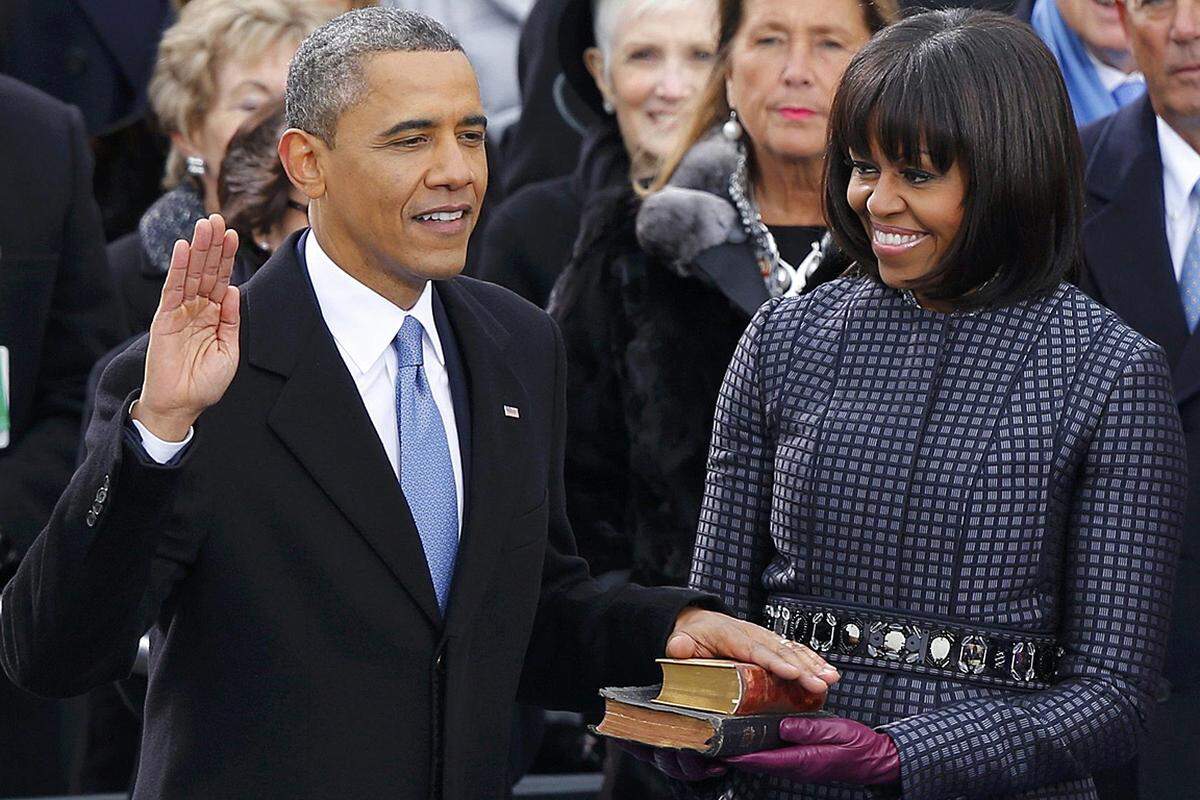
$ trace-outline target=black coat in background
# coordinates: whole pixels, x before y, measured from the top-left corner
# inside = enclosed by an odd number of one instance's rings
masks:
[[[629,161],[617,127],[610,123],[593,128],[583,146],[577,167],[572,174],[527,185],[521,188],[492,211],[484,234],[479,263],[474,276],[506,287],[538,306],[545,307],[555,282],[570,260],[587,202],[604,189],[629,183]]]
[[[1140,790],[1143,798],[1192,796],[1200,785],[1194,765],[1200,748],[1200,570],[1200,331],[1188,333],[1166,234],[1162,166],[1154,111],[1147,96],[1080,131],[1086,157],[1086,213],[1082,232],[1086,265],[1080,284],[1086,292],[1115,311],[1127,324],[1163,348],[1172,371],[1177,401],[1186,440],[1190,472],[1189,491],[1164,677],[1170,685],[1170,698],[1157,706],[1159,716],[1143,743],[1140,759]]]
[[[0,345],[10,348],[10,445],[0,451],[0,535],[21,555],[44,525],[73,471],[88,371],[100,356],[119,341],[120,327],[106,264],[99,213],[91,194],[92,165],[80,112],[7,77],[0,77],[0,246]],[[28,795],[65,790],[56,707],[18,692],[5,680],[0,680],[0,796]]]
[[[206,215],[198,188],[188,179],[160,196],[140,218],[138,229],[119,238],[108,245],[107,256],[117,290],[118,299],[127,325],[125,332],[127,337],[139,335],[148,331],[159,301],[174,243],[178,239],[190,239],[196,221]],[[231,285],[239,285],[249,279],[262,263],[261,254],[244,242],[239,250],[231,281]]]
[[[150,681],[135,798],[369,798],[487,800],[506,795],[509,721],[516,697],[554,707],[592,705],[599,685],[649,682],[680,609],[706,596],[684,590],[621,588],[601,592],[575,553],[562,487],[565,367],[559,330],[545,314],[502,288],[463,277],[435,284],[435,316],[445,352],[463,459],[465,515],[455,577],[445,618],[440,612],[410,508],[317,305],[294,235],[243,288],[239,367],[228,391],[197,420],[194,441],[172,466],[152,464],[140,454],[127,418],[144,370],[145,339],[115,359],[102,380],[84,461],[16,576],[5,590],[0,618],[0,662],[21,685],[47,695],[70,695],[128,675],[142,631],[151,626]]]
[[[589,130],[600,121],[597,112],[584,101],[562,72],[557,44],[561,16],[571,0],[537,0],[523,26],[518,51],[518,81],[521,89],[522,109],[520,119],[506,130],[500,146],[500,167],[492,179],[500,183],[506,196],[529,184],[570,174],[575,169],[584,138]]]
[[[573,259],[554,288],[549,308],[562,327],[567,350],[568,420],[565,478],[567,506],[580,551],[596,574],[653,585],[683,585],[687,580],[704,487],[705,467],[716,399],[734,348],[755,310],[768,299],[767,289],[725,189],[736,157],[732,145],[719,137],[694,147],[672,178],[672,186],[643,203],[630,188],[616,187],[589,197]],[[610,749],[603,797],[624,800],[669,796],[669,789],[658,771]],[[830,252],[809,283],[814,286],[835,276],[847,265]]]
[[[666,190],[643,202],[628,188],[615,188],[590,199],[573,259],[555,286],[549,309],[564,331],[568,363],[567,505],[581,553],[597,574],[628,569],[634,581],[654,585],[683,585],[687,579],[704,486],[706,458],[716,398],[736,343],[756,310],[769,296],[725,188],[736,157],[732,145],[717,136],[692,148]],[[846,265],[831,255],[810,281],[811,287],[837,275]]]

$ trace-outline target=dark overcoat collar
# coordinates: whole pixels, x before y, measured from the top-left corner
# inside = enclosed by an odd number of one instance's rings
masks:
[[[1200,338],[1187,330],[1166,233],[1162,164],[1154,112],[1148,97],[1127,106],[1101,122],[1084,171],[1088,208],[1082,234],[1087,268],[1104,302],[1130,325],[1163,347],[1174,372],[1177,398],[1181,403],[1200,390]]]
[[[245,364],[281,375],[286,381],[268,416],[268,424],[390,570],[434,626],[443,626],[420,538],[407,503],[353,381],[322,318],[297,246],[303,232],[292,235],[244,287],[242,345]],[[464,524],[446,623],[451,628],[472,618],[498,559],[502,529],[496,522],[511,516],[514,482],[520,479],[521,426],[503,423],[502,406],[527,407],[525,390],[509,369],[511,333],[463,285],[467,278],[434,283],[457,353],[446,358],[460,430],[460,447],[464,446]]]

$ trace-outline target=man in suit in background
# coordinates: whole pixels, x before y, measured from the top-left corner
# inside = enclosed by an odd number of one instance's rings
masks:
[[[1187,443],[1191,481],[1174,604],[1172,627],[1164,673],[1168,685],[1139,755],[1140,795],[1147,798],[1192,796],[1197,786],[1195,766],[1200,728],[1200,496],[1200,262],[1200,5],[1190,0],[1126,0],[1118,5],[1136,62],[1146,78],[1147,97],[1081,130],[1086,156],[1086,214],[1083,231],[1086,268],[1080,282],[1085,291],[1117,312],[1128,324],[1163,347],[1172,366],[1176,395]]]
[[[108,275],[99,212],[92,196],[92,164],[79,111],[8,77],[0,76],[0,249],[0,583],[2,587],[50,515],[74,468],[88,373],[93,363],[119,341],[121,327]],[[63,792],[66,788],[59,705],[29,697],[0,676],[0,797]]]
[[[748,658],[822,693],[838,674],[809,650],[788,648],[766,630],[712,611],[712,599],[684,589],[599,588],[576,554],[563,498],[564,353],[550,317],[504,289],[457,276],[487,180],[483,113],[473,72],[459,45],[440,25],[419,14],[374,7],[338,17],[305,40],[291,64],[281,156],[293,183],[309,197],[312,228],[290,238],[242,290],[228,285],[237,240],[216,215],[198,223],[192,243],[177,242],[152,331],[111,364],[101,382],[84,461],[21,569],[0,598],[0,661],[15,681],[41,694],[71,694],[128,675],[142,631],[151,628],[150,679],[135,798],[500,798],[507,792],[506,750],[514,698],[566,708],[593,704],[599,685],[652,682],[657,655]]]

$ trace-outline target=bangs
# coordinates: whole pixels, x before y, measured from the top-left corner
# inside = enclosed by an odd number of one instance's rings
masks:
[[[921,162],[921,155],[926,155],[935,169],[944,173],[964,155],[959,148],[965,137],[958,105],[951,101],[957,93],[938,72],[919,68],[915,59],[905,58],[890,64],[883,75],[872,80],[852,81],[844,88],[841,119],[831,120],[832,138],[840,143],[847,159],[851,150],[861,154],[869,154],[873,143],[890,162],[914,166]]]
[[[992,12],[956,9],[914,15],[883,30],[856,54],[846,69],[831,108],[825,163],[824,209],[833,237],[859,269],[876,280],[881,279],[871,239],[859,210],[852,206],[846,192],[856,174],[849,155],[874,156],[899,167],[927,167],[943,174],[959,169],[965,183],[961,222],[950,244],[928,271],[903,287],[935,300],[951,300],[958,308],[980,308],[1052,291],[1080,263],[1079,224],[1082,214],[1081,153],[1063,78],[1054,57],[1026,24]]]

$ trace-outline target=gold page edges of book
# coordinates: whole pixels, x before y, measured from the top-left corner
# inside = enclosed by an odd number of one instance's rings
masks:
[[[602,734],[658,747],[707,751],[715,732],[711,724],[703,720],[666,711],[658,711],[608,699],[605,706],[605,715],[595,730]]]
[[[734,714],[742,700],[743,682],[738,670],[739,662],[713,659],[694,659],[684,660],[658,659],[663,675],[662,689],[655,701],[662,704],[723,714]]]

